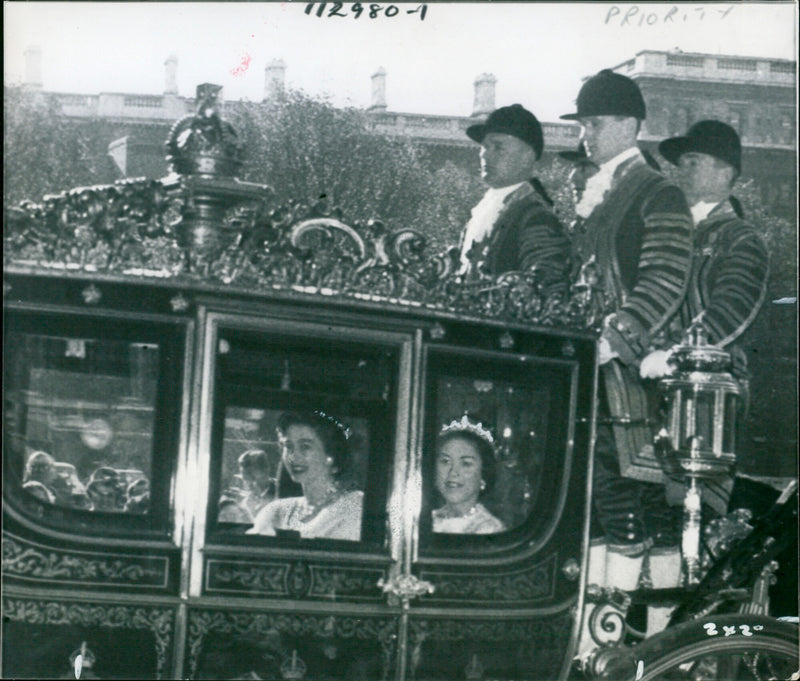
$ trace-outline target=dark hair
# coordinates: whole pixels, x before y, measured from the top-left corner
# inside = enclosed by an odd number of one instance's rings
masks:
[[[278,419],[276,429],[280,435],[285,435],[290,426],[297,425],[310,427],[317,435],[322,443],[326,454],[333,459],[332,472],[335,478],[341,477],[346,471],[350,463],[349,459],[348,440],[350,436],[350,430],[335,417],[325,412],[314,410],[303,410],[305,411],[288,412],[282,413]]]
[[[486,485],[479,496],[483,496],[489,493],[492,489],[494,485],[496,477],[496,463],[493,446],[485,439],[475,433],[465,430],[451,430],[439,435],[437,439],[437,455],[442,446],[449,441],[461,439],[471,444],[480,456],[481,462],[481,476]]]
[[[258,469],[269,472],[269,457],[265,451],[258,449],[252,449],[246,451],[240,455],[237,461],[240,468],[242,469],[251,467],[255,469]]]

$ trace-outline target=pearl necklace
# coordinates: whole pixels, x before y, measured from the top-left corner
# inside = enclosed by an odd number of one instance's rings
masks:
[[[332,486],[327,489],[326,494],[322,501],[316,504],[311,504],[305,496],[303,499],[303,512],[301,515],[301,522],[306,522],[318,514],[322,510],[334,502],[341,496],[342,492],[341,488],[337,486]]]
[[[455,513],[447,508],[446,506],[433,511],[433,516],[438,519],[463,519],[476,514],[478,510],[478,505],[474,504],[469,510],[462,514]]]

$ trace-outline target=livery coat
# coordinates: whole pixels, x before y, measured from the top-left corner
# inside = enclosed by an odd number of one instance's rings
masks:
[[[708,342],[728,349],[734,359],[734,374],[746,396],[748,379],[745,352],[734,344],[752,323],[761,308],[766,296],[769,267],[768,251],[762,237],[740,215],[729,199],[714,208],[695,228],[692,266],[687,294],[678,312],[669,323],[666,333],[669,346],[682,342],[685,332],[700,313]],[[725,477],[720,479],[703,483],[703,501],[720,514],[726,513],[733,484],[733,477]]]
[[[601,202],[586,219],[578,220],[574,256],[582,265],[579,280],[587,285],[596,317],[603,322],[602,336],[618,357],[602,366],[600,392],[605,397],[599,407],[600,417],[612,425],[620,475],[651,482],[664,482],[664,475],[653,453],[653,430],[656,404],[653,386],[645,385],[639,377],[639,363],[658,334],[678,310],[684,299],[691,267],[692,239],[692,216],[682,191],[649,166],[640,154],[625,161],[616,169],[611,186]]]
[[[539,280],[546,292],[566,292],[569,279],[570,242],[562,225],[552,210],[552,203],[539,182],[535,177],[508,195],[488,237],[473,246],[468,255],[470,262],[467,278],[476,277],[478,271],[494,276],[511,271],[526,271],[535,268],[539,275]]]
[[[695,232],[692,269],[686,299],[669,325],[669,336],[671,343],[680,342],[685,331],[696,317],[703,312],[702,323],[710,343],[724,347],[736,340],[752,323],[765,300],[769,265],[768,253],[763,238],[736,211],[729,199],[714,208],[707,217],[696,225]]]

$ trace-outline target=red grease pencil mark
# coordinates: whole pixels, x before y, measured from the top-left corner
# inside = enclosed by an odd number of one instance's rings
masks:
[[[236,77],[243,75],[248,69],[251,61],[251,57],[248,53],[244,53],[240,60],[239,64],[235,67],[230,70],[231,74]]]

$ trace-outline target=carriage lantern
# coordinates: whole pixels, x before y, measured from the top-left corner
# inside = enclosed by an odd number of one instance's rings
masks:
[[[674,368],[672,375],[662,378],[659,385],[667,409],[665,427],[658,434],[655,445],[661,464],[668,475],[689,481],[684,501],[684,524],[682,546],[687,582],[691,584],[699,582],[699,557],[700,537],[701,505],[699,481],[718,478],[730,475],[735,464],[735,442],[736,414],[740,392],[739,385],[730,373],[732,362],[730,354],[724,350],[708,343],[699,318],[690,327],[682,344],[672,347],[670,363]]]

